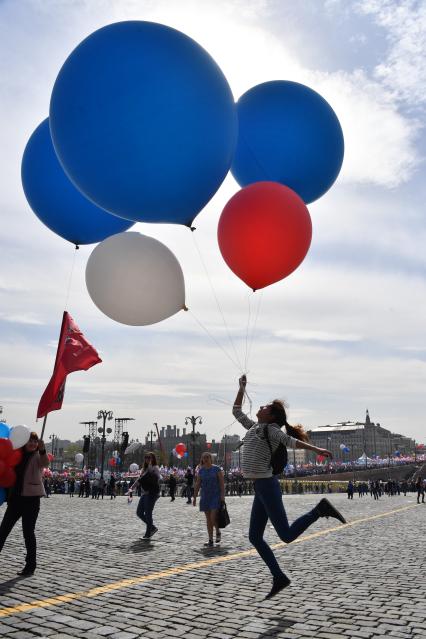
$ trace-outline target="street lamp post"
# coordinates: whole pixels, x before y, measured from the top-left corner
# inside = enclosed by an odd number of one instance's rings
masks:
[[[153,449],[153,440],[154,440],[156,436],[156,432],[152,430],[151,429],[148,433],[148,437],[150,440],[150,450],[152,453]]]
[[[55,458],[55,452],[58,445],[58,437],[52,433],[53,434],[49,435],[49,438],[51,442],[51,451],[50,451],[53,457]],[[52,467],[53,465],[53,461],[55,460],[52,460]]]
[[[195,463],[195,425],[197,424],[197,420],[200,425],[202,424],[202,420],[201,416],[189,416],[185,418],[185,425],[188,425],[190,422],[192,426],[192,432],[191,436],[192,440],[192,463],[193,469],[194,471],[196,466]]]
[[[106,437],[105,432],[109,434],[112,432],[112,428],[105,428],[106,424],[106,420],[113,420],[113,411],[99,410],[97,418],[98,420],[103,419],[103,426],[98,428],[98,431],[101,435],[101,477],[103,480],[104,468],[104,453]]]

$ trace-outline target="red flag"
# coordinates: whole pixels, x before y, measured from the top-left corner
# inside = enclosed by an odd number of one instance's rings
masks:
[[[71,317],[68,312],[64,311],[53,374],[40,400],[37,413],[37,418],[43,417],[52,411],[61,409],[64,395],[66,378],[69,373],[79,370],[87,370],[97,364],[102,362],[98,355],[97,351],[87,342],[79,328]]]

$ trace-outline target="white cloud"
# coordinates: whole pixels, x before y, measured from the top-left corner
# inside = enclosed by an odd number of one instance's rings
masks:
[[[388,0],[360,0],[356,5],[359,11],[367,15],[371,15],[379,26],[385,30],[389,48],[384,60],[377,64],[375,68],[375,75],[379,82],[385,86],[394,99],[401,101],[413,109],[425,104],[426,100],[426,3],[422,0],[406,0],[402,1]]]
[[[33,325],[43,325],[45,322],[33,313],[21,314],[11,314],[4,312],[0,312],[0,320],[6,321],[12,323],[24,324]]]

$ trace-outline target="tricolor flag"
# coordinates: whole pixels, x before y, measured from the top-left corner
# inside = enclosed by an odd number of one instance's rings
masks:
[[[87,342],[79,328],[71,317],[68,312],[64,311],[53,374],[40,400],[37,413],[37,418],[46,416],[49,412],[61,409],[64,395],[66,378],[69,373],[80,370],[87,370],[97,364],[102,362],[98,355],[97,351]]]

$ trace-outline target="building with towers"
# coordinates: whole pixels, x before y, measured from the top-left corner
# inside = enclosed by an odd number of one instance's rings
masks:
[[[329,449],[333,454],[334,459],[342,461],[354,460],[365,454],[370,458],[377,456],[382,458],[395,455],[396,451],[403,455],[414,454],[416,441],[406,436],[394,433],[377,423],[372,422],[367,408],[365,422],[358,422],[346,421],[335,424],[315,427],[309,430],[310,442],[316,446]],[[350,449],[348,453],[342,451],[341,444]]]

